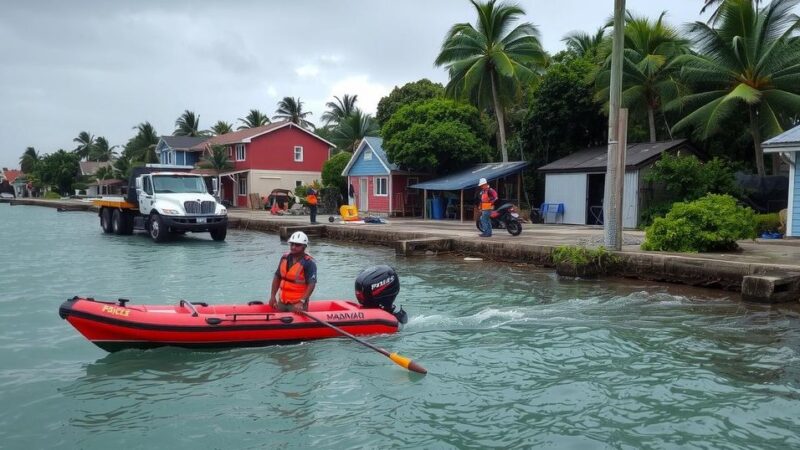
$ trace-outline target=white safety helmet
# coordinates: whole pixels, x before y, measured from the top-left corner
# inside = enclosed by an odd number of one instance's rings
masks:
[[[481,186],[485,184],[489,184],[488,183],[486,179],[487,178],[480,178],[480,180],[478,182],[478,186]]]
[[[288,243],[292,243],[301,244],[307,246],[309,241],[307,236],[304,232],[300,231],[296,231],[298,232],[293,233],[289,239],[288,238]]]

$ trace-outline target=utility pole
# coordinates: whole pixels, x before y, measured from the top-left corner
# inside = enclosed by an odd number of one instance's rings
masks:
[[[620,145],[621,128],[626,129],[627,127],[621,127],[620,116],[623,53],[624,49],[624,30],[625,0],[615,0],[613,42],[611,61],[608,142],[607,170],[605,180],[604,203],[604,242],[606,247],[611,250],[621,250],[622,242],[622,207],[625,166],[625,147]],[[617,179],[621,177],[622,183]],[[623,115],[627,118],[627,114]]]

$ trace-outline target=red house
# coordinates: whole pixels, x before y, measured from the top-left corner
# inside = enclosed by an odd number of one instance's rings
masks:
[[[321,172],[324,162],[329,159],[333,144],[291,122],[283,121],[259,127],[242,130],[214,137],[191,148],[192,151],[206,152],[214,145],[223,145],[227,147],[229,159],[235,167],[221,174],[221,197],[236,206],[244,207],[248,206],[248,194],[256,192],[265,197],[274,189],[279,188],[292,190],[296,187],[321,179]]]
[[[397,165],[390,163],[382,147],[382,137],[365,137],[354,152],[348,164],[341,174],[346,177],[350,192],[350,204],[356,206],[360,213],[367,214],[390,215],[422,215],[421,206],[422,202],[421,191],[407,187],[427,179],[430,175],[401,170]]]

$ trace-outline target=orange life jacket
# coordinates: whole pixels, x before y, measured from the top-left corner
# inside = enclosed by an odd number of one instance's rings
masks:
[[[497,200],[497,194],[493,189],[489,188],[482,191],[481,196],[481,210],[483,211],[488,210],[492,210],[494,202]]]
[[[306,200],[308,203],[308,204],[313,206],[317,205],[318,201],[316,194],[308,194],[306,198]]]
[[[291,267],[287,267],[289,254],[287,253],[281,259],[279,268],[281,279],[279,287],[281,292],[280,294],[281,302],[287,304],[291,304],[298,303],[302,298],[305,293],[307,286],[303,267],[300,260],[295,261]],[[312,259],[308,254],[302,257],[306,260]]]

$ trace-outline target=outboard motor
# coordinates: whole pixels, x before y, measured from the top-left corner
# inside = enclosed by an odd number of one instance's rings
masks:
[[[407,324],[407,313],[400,307],[399,311],[395,311],[394,301],[400,290],[400,284],[399,277],[395,271],[389,265],[378,265],[363,270],[357,277],[355,283],[356,298],[361,305],[366,308],[379,308],[394,315],[400,323]]]

